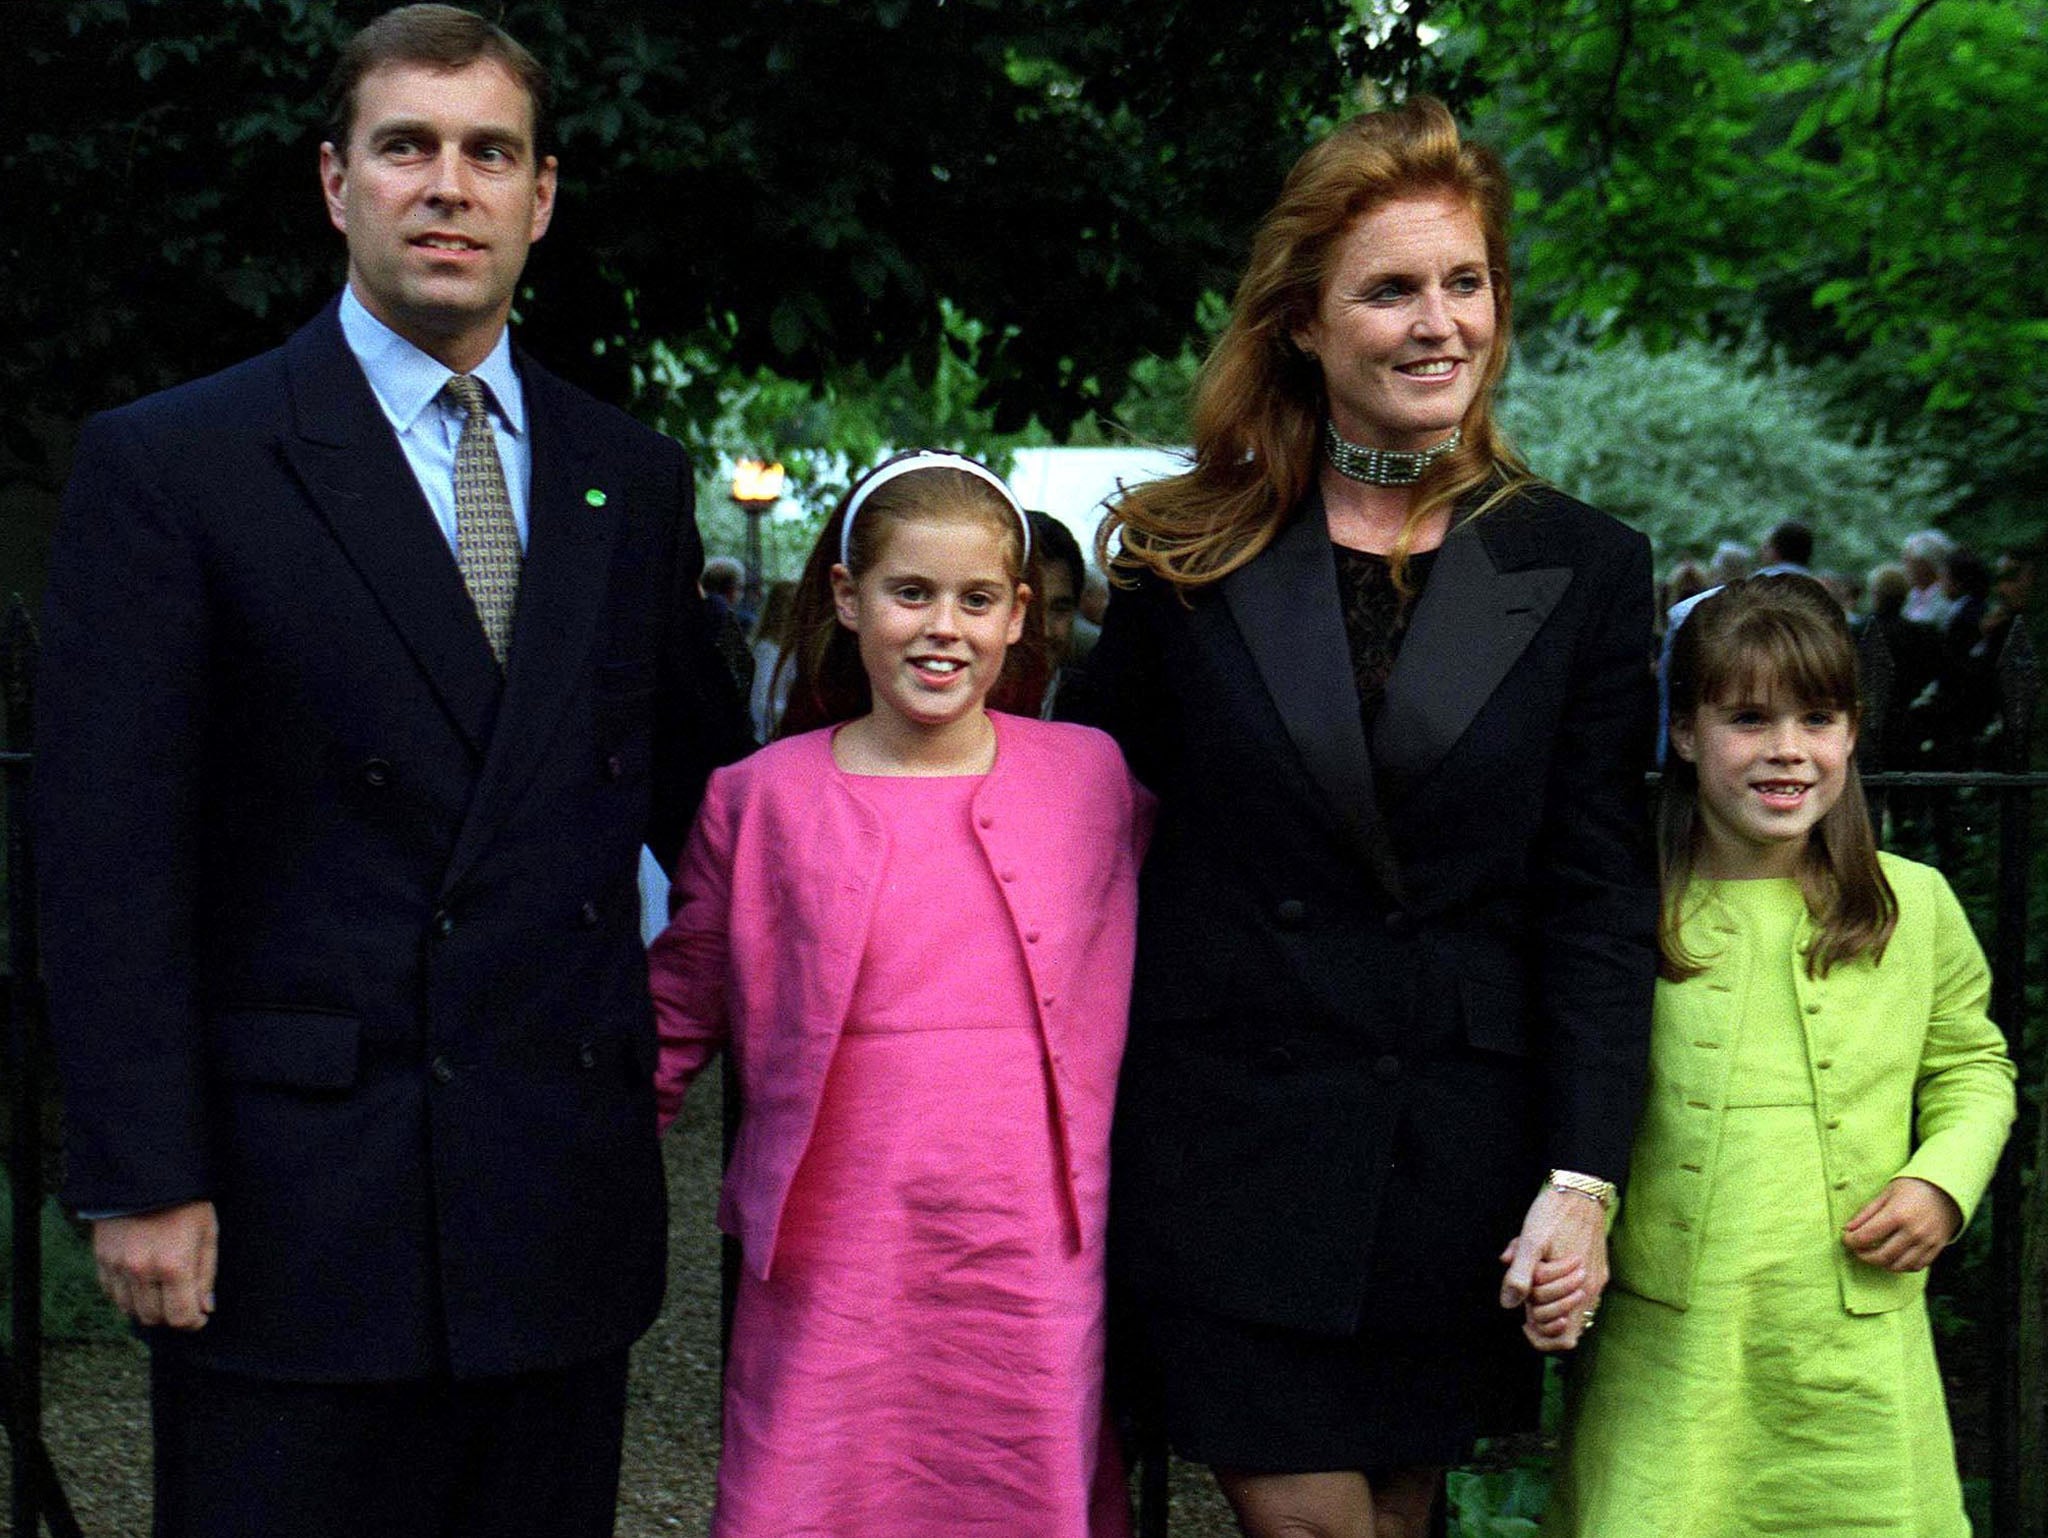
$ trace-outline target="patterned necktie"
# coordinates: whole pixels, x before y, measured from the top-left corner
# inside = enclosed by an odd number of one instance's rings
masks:
[[[480,618],[491,650],[503,668],[508,653],[522,557],[517,528],[492,426],[484,384],[472,376],[456,374],[443,387],[443,394],[463,410],[465,418],[455,457],[454,480],[459,568]]]

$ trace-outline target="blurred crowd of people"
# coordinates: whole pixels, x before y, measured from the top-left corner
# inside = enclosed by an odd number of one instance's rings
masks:
[[[1660,595],[1669,655],[1669,637],[1698,599],[1727,582],[1758,573],[1789,571],[1812,575],[1836,596],[1860,640],[1874,631],[1890,654],[1893,680],[1879,738],[1866,746],[1866,762],[1891,770],[1987,768],[2000,721],[1997,668],[2011,625],[2034,605],[2036,576],[2044,554],[2041,543],[2011,545],[1991,560],[1936,528],[1919,530],[1903,539],[1898,559],[1878,564],[1862,575],[1816,565],[1814,532],[1790,520],[1771,529],[1754,548],[1732,541],[1721,542],[1709,556],[1684,555],[1671,566]]]

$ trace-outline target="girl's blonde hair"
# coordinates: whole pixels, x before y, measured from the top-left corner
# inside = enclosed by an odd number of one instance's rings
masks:
[[[1305,153],[1289,173],[1278,201],[1259,225],[1228,323],[1199,374],[1192,402],[1193,467],[1181,475],[1131,489],[1112,509],[1097,536],[1098,559],[1106,570],[1151,570],[1185,592],[1219,580],[1261,553],[1317,479],[1319,435],[1327,408],[1320,366],[1292,338],[1314,318],[1341,241],[1357,220],[1395,199],[1449,196],[1471,207],[1482,228],[1495,308],[1495,342],[1464,420],[1462,444],[1426,471],[1392,553],[1399,581],[1415,531],[1436,511],[1490,485],[1484,508],[1532,478],[1495,423],[1492,401],[1511,346],[1511,307],[1508,236],[1511,191],[1504,166],[1491,150],[1462,140],[1447,109],[1432,97],[1416,97],[1394,109],[1355,116]],[[1121,550],[1112,563],[1108,548],[1120,533]]]
[[[858,637],[839,623],[830,574],[839,561],[845,513],[867,481],[884,468],[923,451],[912,450],[883,461],[853,483],[820,534],[798,582],[789,629],[794,671],[788,701],[776,736],[788,736],[864,716],[872,709],[872,693],[859,651]],[[846,545],[848,569],[857,580],[879,560],[891,532],[905,523],[981,523],[1001,538],[1006,573],[1014,583],[1028,580],[1020,514],[997,487],[969,471],[937,464],[893,476],[863,498]],[[1026,609],[1025,635],[1009,649],[1004,672],[988,702],[999,708],[1012,693],[1028,691],[1028,685],[1008,687],[1013,675],[1031,671],[1033,659],[1044,651],[1042,622],[1035,604]]]
[[[1786,573],[1729,582],[1693,607],[1673,639],[1667,683],[1672,721],[1691,719],[1702,705],[1779,698],[1844,712],[1854,727],[1861,721],[1856,653],[1841,607],[1819,582]],[[1805,958],[1809,976],[1823,977],[1833,966],[1866,954],[1879,961],[1897,924],[1898,902],[1879,861],[1869,810],[1852,754],[1841,796],[1810,832],[1797,877],[1815,930]],[[1656,813],[1661,894],[1660,975],[1675,982],[1700,974],[1706,963],[1686,950],[1681,937],[1688,889],[1696,868],[1703,834],[1698,808],[1698,777],[1695,765],[1668,754]]]

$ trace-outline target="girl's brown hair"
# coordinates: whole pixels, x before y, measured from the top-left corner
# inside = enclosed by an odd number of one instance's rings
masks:
[[[1808,577],[1784,573],[1732,582],[1705,598],[1684,618],[1673,640],[1668,679],[1670,714],[1674,722],[1692,718],[1702,705],[1789,697],[1803,706],[1822,706],[1846,713],[1853,727],[1861,718],[1855,648],[1840,606],[1821,584]],[[1880,961],[1898,920],[1898,902],[1879,861],[1867,803],[1852,754],[1841,796],[1810,832],[1797,877],[1815,930],[1805,958],[1809,976],[1823,977],[1833,966],[1866,954]],[[1681,930],[1701,840],[1696,767],[1673,753],[1667,756],[1658,804],[1657,829],[1661,887],[1660,974],[1675,982],[1700,974],[1706,963],[1684,949]]]
[[[839,562],[845,513],[863,484],[879,470],[922,451],[912,450],[883,461],[852,484],[819,535],[797,586],[789,632],[794,672],[787,705],[776,735],[784,737],[865,716],[872,708],[872,692],[860,657],[857,636],[839,623],[831,582],[831,570]],[[980,523],[997,533],[1003,541],[1005,570],[1013,581],[1028,582],[1019,514],[996,487],[965,470],[938,464],[895,476],[862,500],[847,546],[848,569],[857,581],[881,556],[890,532],[902,524],[927,521]],[[1024,634],[1005,659],[1005,668],[987,703],[996,708],[1030,688],[1024,677],[1044,650],[1042,620],[1035,603],[1026,608]],[[1037,688],[1045,687],[1041,669]]]
[[[1432,97],[1416,97],[1393,109],[1356,116],[1306,152],[1289,172],[1278,201],[1259,225],[1228,323],[1197,378],[1192,405],[1193,467],[1184,474],[1131,489],[1111,511],[1098,534],[1098,558],[1106,569],[1148,569],[1185,591],[1219,580],[1260,554],[1316,480],[1319,437],[1326,406],[1321,367],[1292,340],[1314,317],[1340,241],[1358,219],[1394,199],[1448,195],[1470,206],[1483,230],[1495,307],[1496,340],[1464,422],[1462,444],[1425,472],[1393,551],[1398,581],[1414,532],[1437,510],[1490,484],[1485,507],[1532,478],[1495,423],[1492,400],[1511,347],[1511,307],[1508,234],[1511,191],[1503,164],[1491,150],[1462,140],[1448,110]],[[1120,532],[1122,549],[1112,565],[1108,547]]]

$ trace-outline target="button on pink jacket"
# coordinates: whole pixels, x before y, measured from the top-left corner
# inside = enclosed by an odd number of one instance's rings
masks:
[[[734,1053],[745,1111],[719,1205],[719,1226],[742,1241],[746,1266],[765,1280],[789,1187],[807,1147],[868,936],[887,847],[884,826],[862,798],[888,795],[888,778],[849,778],[834,768],[829,729],[777,742],[714,774],[675,879],[675,916],[650,949],[651,986],[661,1040],[656,1085],[664,1129],[672,1121],[693,1078],[721,1045]],[[1150,821],[1151,797],[1130,778],[1113,740],[1089,728],[991,713],[998,734],[996,763],[972,799],[970,829],[997,881],[1011,922],[1001,933],[960,935],[954,979],[963,1014],[977,1011],[980,964],[990,946],[1020,946],[1031,978],[1067,1175],[1065,1200],[1083,1244],[1099,1243],[1106,1202],[1108,1135],[1127,1023],[1134,942],[1137,873]],[[949,915],[937,910],[922,921],[944,926]]]

